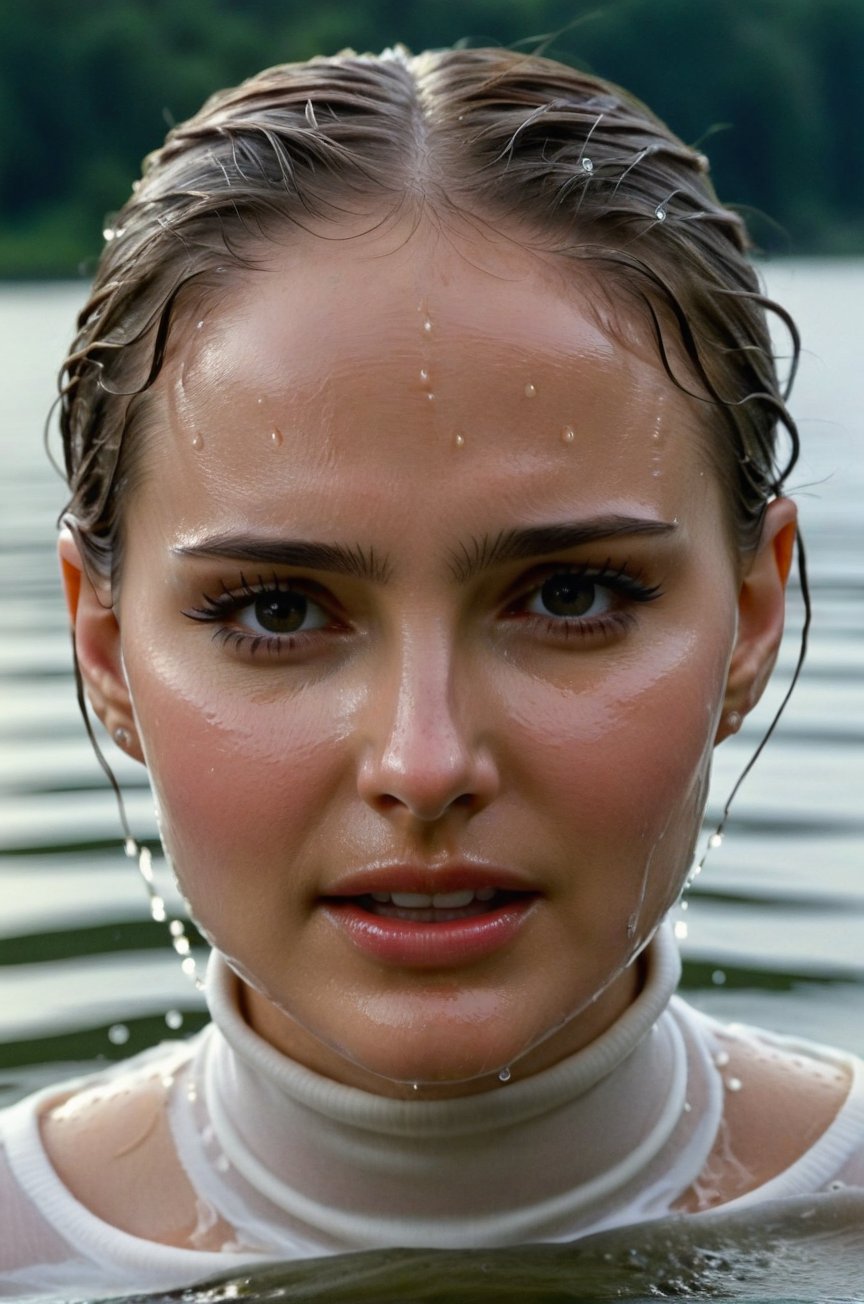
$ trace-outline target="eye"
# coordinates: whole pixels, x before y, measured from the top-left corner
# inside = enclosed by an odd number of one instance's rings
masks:
[[[610,590],[592,578],[576,573],[563,571],[552,574],[526,600],[524,610],[532,614],[563,619],[570,619],[603,615],[612,607],[612,596]]]
[[[320,606],[303,593],[295,590],[274,589],[257,594],[252,600],[237,610],[235,620],[238,625],[255,634],[289,635],[324,628],[330,619]]]

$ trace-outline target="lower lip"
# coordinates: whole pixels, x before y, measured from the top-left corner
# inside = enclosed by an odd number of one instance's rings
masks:
[[[452,967],[483,959],[510,944],[525,924],[536,902],[536,897],[526,895],[487,913],[440,923],[419,923],[375,915],[352,901],[341,904],[331,900],[326,903],[326,913],[348,936],[351,942],[361,951],[381,962],[407,967],[426,968]]]

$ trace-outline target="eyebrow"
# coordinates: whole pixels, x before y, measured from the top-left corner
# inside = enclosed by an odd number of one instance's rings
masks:
[[[451,569],[455,580],[463,584],[483,570],[515,560],[523,560],[572,549],[586,544],[608,539],[637,535],[669,535],[677,530],[677,523],[638,517],[611,515],[574,522],[568,522],[502,531],[495,536],[485,535],[460,546],[459,552],[451,556]]]
[[[377,583],[386,583],[390,577],[390,565],[371,548],[367,550],[358,544],[352,546],[296,540],[276,540],[250,535],[232,535],[212,535],[194,544],[174,547],[170,550],[174,555],[204,558],[223,558],[251,564],[282,565],[341,574]]]
[[[662,536],[676,532],[677,523],[631,516],[609,515],[573,522],[552,523],[534,527],[518,528],[471,538],[450,555],[450,570],[455,583],[466,583],[481,571],[512,561],[548,555],[606,539],[639,535]],[[297,540],[282,540],[244,534],[215,534],[192,544],[172,547],[171,554],[190,558],[221,558],[249,564],[282,565],[341,574],[385,585],[392,577],[391,565],[372,548]]]

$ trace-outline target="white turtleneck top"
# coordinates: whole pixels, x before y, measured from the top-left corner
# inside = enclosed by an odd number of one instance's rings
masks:
[[[241,1016],[237,980],[222,957],[214,953],[207,977],[212,1024],[188,1042],[170,1042],[93,1077],[39,1092],[0,1114],[0,1297],[72,1293],[78,1298],[181,1287],[215,1274],[281,1260],[387,1246],[461,1248],[568,1241],[599,1230],[654,1219],[674,1211],[684,1192],[700,1189],[724,1129],[724,1104],[739,1085],[724,1072],[733,1038],[758,1039],[760,1054],[809,1062],[815,1075],[842,1074],[849,1085],[844,1102],[813,1144],[783,1172],[724,1205],[726,1209],[848,1186],[864,1188],[864,1065],[848,1055],[746,1029],[726,1030],[672,996],[681,968],[669,932],[662,929],[647,951],[647,981],[637,1001],[595,1043],[543,1073],[480,1095],[447,1101],[395,1100],[336,1084],[285,1058],[250,1029]],[[39,1116],[58,1100],[97,1081],[115,1086],[142,1074],[162,1079],[173,1145],[196,1194],[201,1238],[222,1224],[232,1229],[221,1250],[178,1248],[140,1239],[109,1225],[77,1201],[53,1169],[40,1139]]]

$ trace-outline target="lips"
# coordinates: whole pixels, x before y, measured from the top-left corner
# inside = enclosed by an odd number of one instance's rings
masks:
[[[540,894],[512,871],[476,866],[452,866],[433,869],[400,866],[370,868],[345,877],[321,900],[326,915],[359,950],[384,963],[423,968],[456,966],[477,961],[510,944],[531,915]]]

